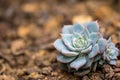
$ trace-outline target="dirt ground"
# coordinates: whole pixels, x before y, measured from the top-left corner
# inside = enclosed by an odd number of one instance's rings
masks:
[[[85,23],[83,22],[97,20],[99,23],[101,31],[104,35],[105,39],[111,36],[113,41],[120,50],[120,1],[118,0],[0,0],[0,80],[120,80],[120,57],[118,57],[118,63],[117,67],[108,65],[103,65],[103,67],[95,72],[92,72],[87,75],[80,77],[73,75],[73,73],[69,73],[65,71],[63,71],[61,67],[59,62],[57,62],[56,57],[56,56],[58,52],[52,45],[55,40],[56,39],[60,37],[60,35],[59,34],[63,26],[63,25],[77,23],[75,22],[81,23]]]

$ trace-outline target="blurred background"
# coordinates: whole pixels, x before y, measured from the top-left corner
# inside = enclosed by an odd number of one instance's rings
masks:
[[[70,75],[68,78],[67,74],[58,69],[60,67],[59,66],[56,60],[56,56],[57,52],[52,45],[52,44],[56,38],[60,37],[60,35],[59,34],[63,25],[78,23],[82,23],[97,20],[100,26],[101,32],[105,35],[103,36],[107,38],[111,36],[114,43],[118,43],[120,40],[120,0],[0,0],[0,80],[4,79],[5,80],[36,80],[40,79],[41,80],[77,80],[77,77],[75,77],[69,74]]]

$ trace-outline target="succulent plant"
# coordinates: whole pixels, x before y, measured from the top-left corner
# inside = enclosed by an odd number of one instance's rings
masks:
[[[77,23],[73,25],[65,25],[62,30],[61,35],[62,39],[57,39],[54,43],[55,48],[59,51],[59,53],[57,57],[57,60],[62,63],[67,67],[65,67],[68,71],[73,72],[76,74],[80,74],[81,72],[85,71],[87,72],[83,74],[85,74],[89,73],[93,65],[96,69],[98,61],[102,61],[104,63],[105,61],[109,61],[110,65],[111,64],[115,65],[115,60],[118,55],[118,51],[117,49],[111,41],[110,39],[108,40],[104,39],[101,33],[100,34],[99,26],[97,22],[98,21],[92,21],[94,22],[90,22],[82,24],[77,24]],[[115,52],[116,54],[116,55],[114,54]],[[108,59],[109,56],[109,60]]]
[[[112,42],[111,41],[111,37],[105,42],[107,42],[107,46],[106,49],[103,54],[103,59],[107,61],[108,63],[112,65],[116,65],[116,60],[118,55],[119,55],[118,51],[119,53],[118,48],[116,48],[114,43]]]

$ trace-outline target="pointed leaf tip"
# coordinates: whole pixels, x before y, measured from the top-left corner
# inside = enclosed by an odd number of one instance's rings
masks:
[[[83,24],[86,26],[90,33],[93,32],[99,32],[99,26],[97,21],[92,21],[94,22],[90,22]]]
[[[84,30],[84,26],[80,24],[77,23],[72,26],[74,27],[73,30],[76,34],[77,33],[82,33]]]

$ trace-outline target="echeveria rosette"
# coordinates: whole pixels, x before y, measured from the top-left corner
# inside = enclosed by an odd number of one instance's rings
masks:
[[[111,65],[116,65],[116,61],[118,54],[118,50],[115,46],[114,43],[111,42],[111,38],[107,39],[109,40],[104,39],[99,30],[99,27],[97,21],[92,21],[94,22],[90,22],[83,24],[65,25],[62,30],[61,37],[62,37],[61,39],[57,39],[54,43],[55,48],[59,51],[59,53],[57,57],[57,60],[63,64],[68,71],[73,72],[77,75],[84,75],[80,72],[86,71],[83,73],[86,74],[90,72],[90,70],[91,70],[95,71],[97,66],[102,65],[107,62],[108,63]]]
[[[116,48],[114,43],[112,42],[111,41],[111,36],[108,40],[106,40],[107,44],[106,48],[107,47],[103,54],[103,59],[107,61],[107,63],[109,63],[111,65],[116,65],[116,60],[118,55],[119,55],[118,51],[119,53],[118,48]]]
[[[95,59],[98,54],[99,56],[100,51],[99,48],[99,44],[97,43],[100,38],[103,38],[99,31],[99,27],[97,21],[93,21],[95,22],[91,22],[83,24],[66,25],[63,27],[61,35],[62,39],[57,39],[54,43],[54,45],[59,52],[60,52],[57,57],[57,60],[61,62],[62,63],[63,63],[67,64],[69,69],[75,69],[77,71],[81,69],[81,70],[83,69],[90,68]]]

